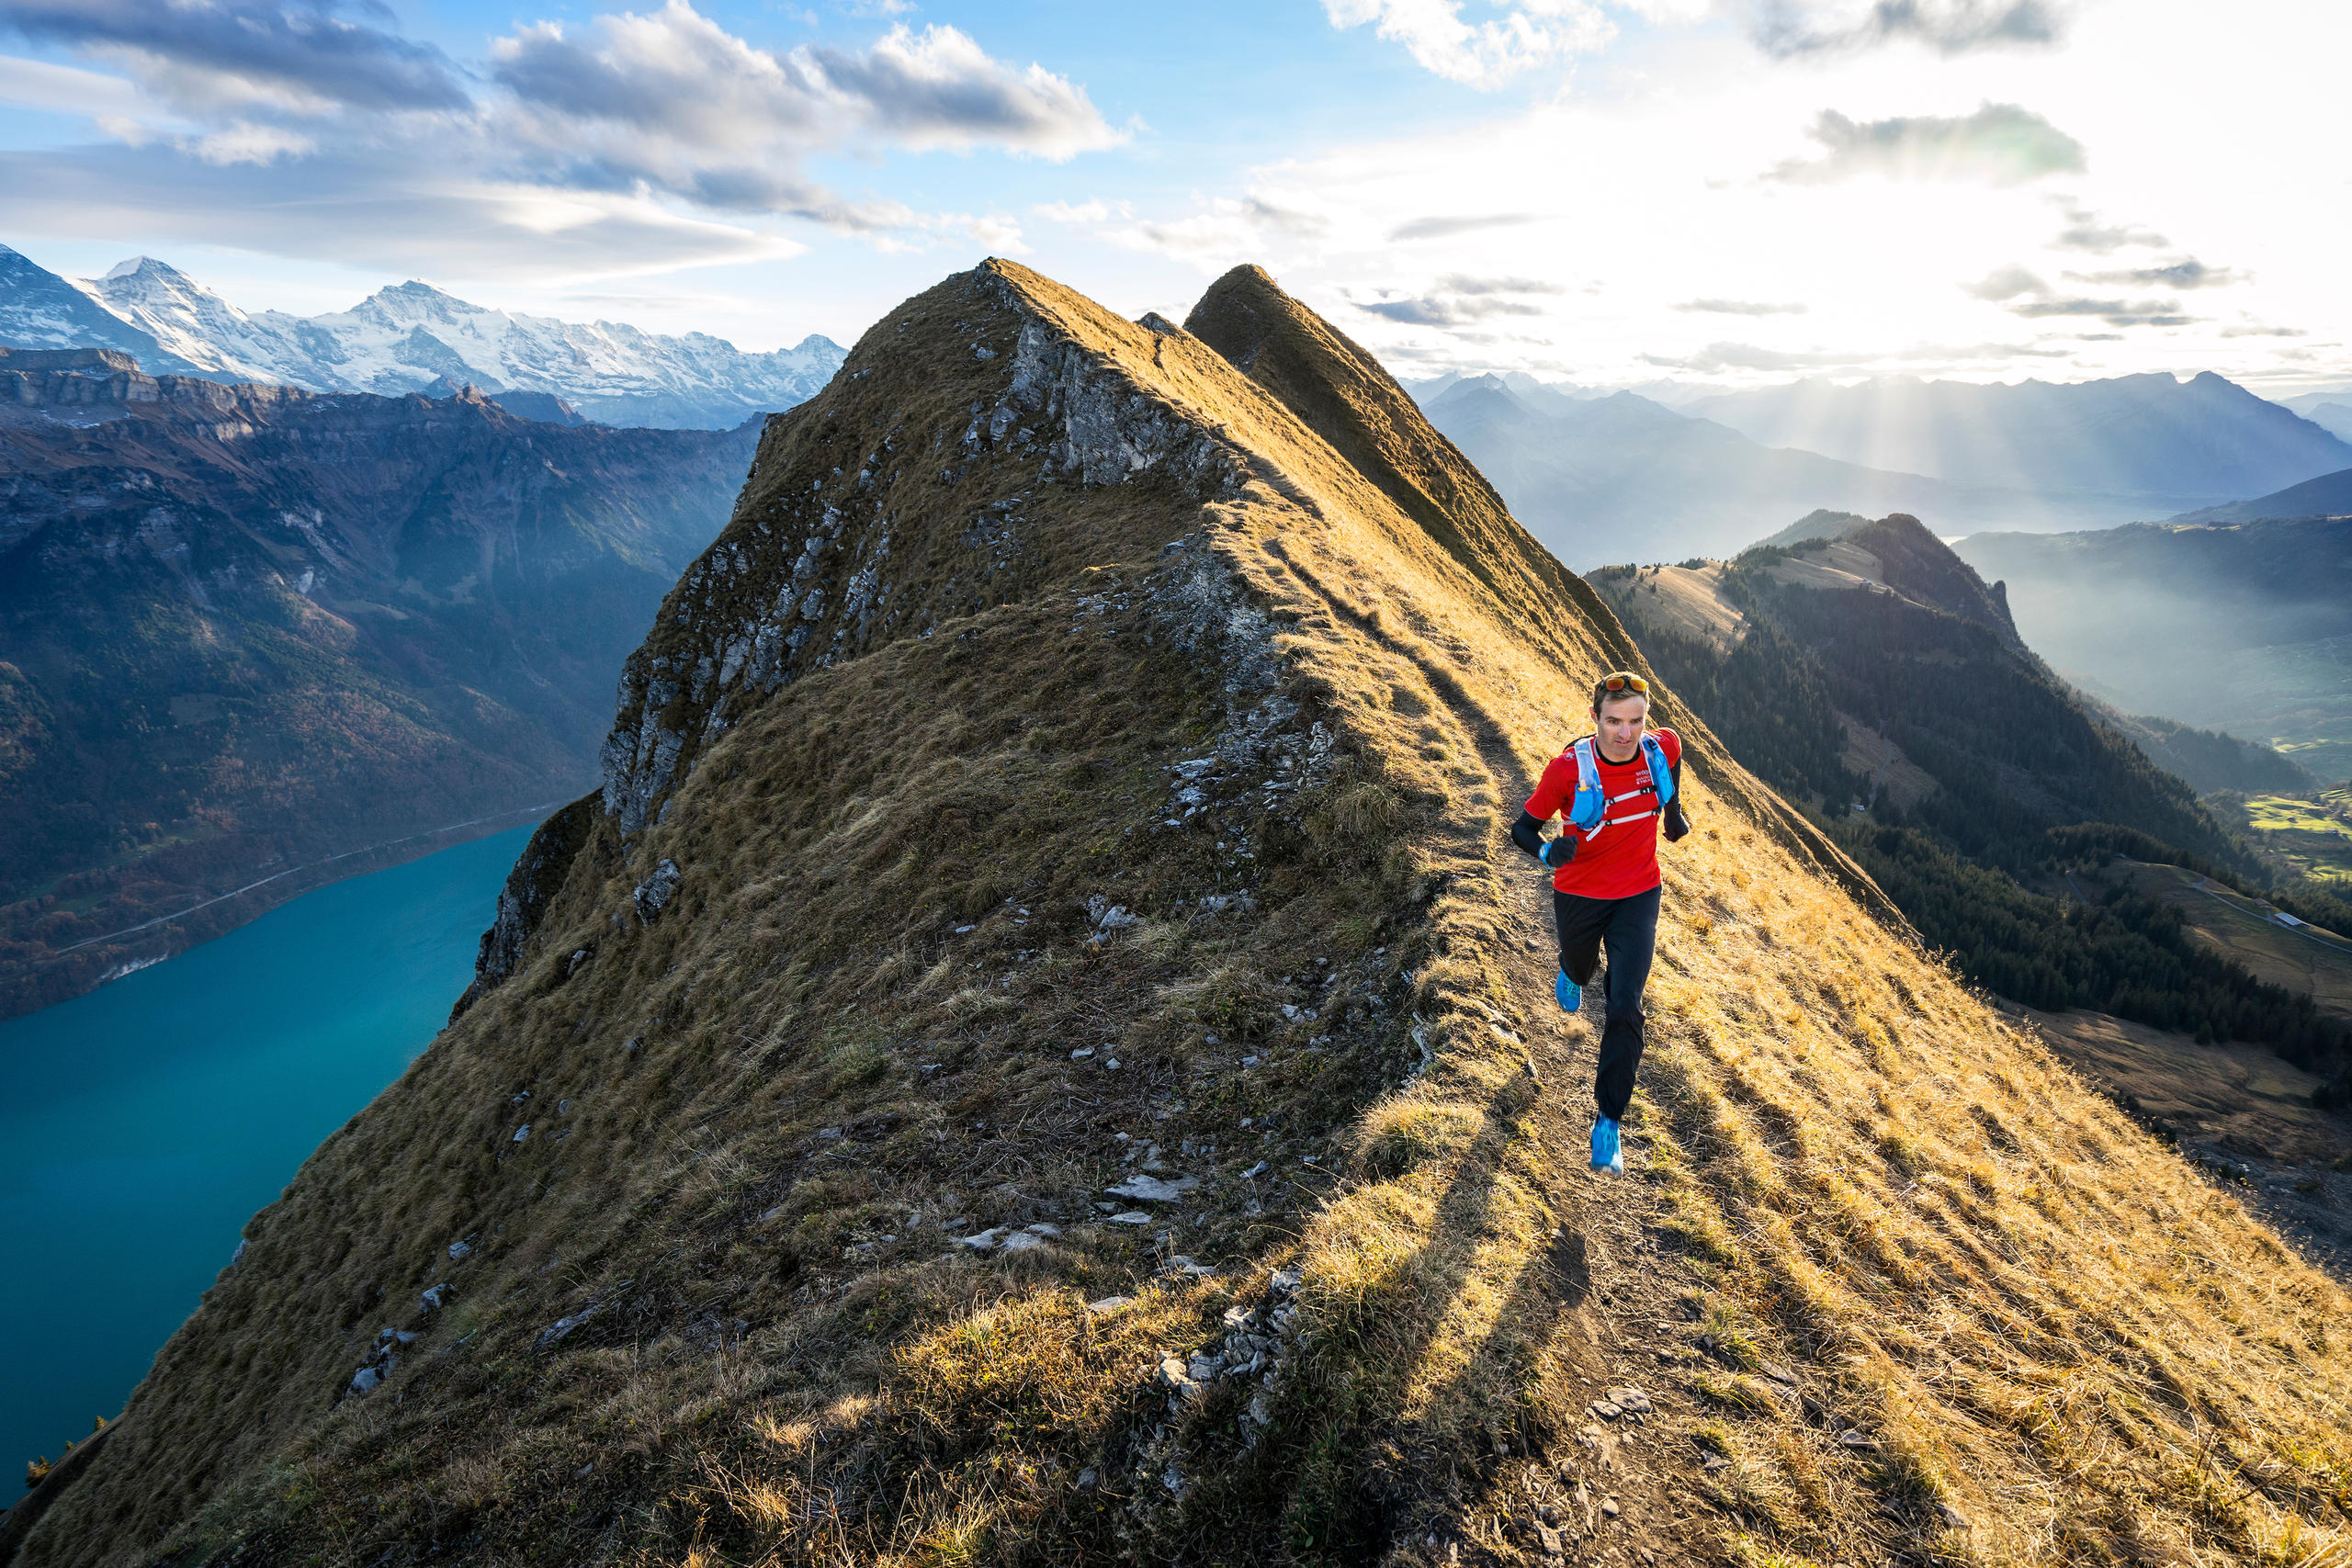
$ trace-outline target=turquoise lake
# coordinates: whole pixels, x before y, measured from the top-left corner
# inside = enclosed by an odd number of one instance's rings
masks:
[[[96,1415],[113,1418],[162,1346],[229,1260],[248,1217],[275,1200],[308,1155],[401,1072],[433,1038],[466,984],[500,886],[532,830],[525,827],[456,846],[404,865],[312,891],[226,935],[69,1002],[0,1025],[0,1499],[15,1500],[22,1461],[87,1435]]]

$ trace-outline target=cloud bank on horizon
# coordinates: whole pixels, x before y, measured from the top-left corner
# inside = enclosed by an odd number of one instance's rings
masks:
[[[1211,0],[1183,17],[1078,5],[1003,10],[974,0],[853,0],[792,12],[748,0],[681,0],[553,21],[531,6],[453,17],[356,0],[0,0],[0,238],[61,269],[96,270],[133,244],[153,249],[249,304],[316,310],[379,283],[422,276],[510,308],[729,333],[759,346],[821,330],[845,340],[896,299],[979,253],[1012,254],[1133,310],[1180,310],[1208,275],[1255,260],[1408,375],[1495,367],[1603,386],[1903,373],[2011,379],[2209,368],[2281,391],[2352,382],[2352,316],[2332,273],[2352,225],[2328,80],[2352,38],[2352,12],[2284,0],[2233,7],[2230,48],[2214,48],[2212,7],[2188,0],[1306,0],[1286,9]]]

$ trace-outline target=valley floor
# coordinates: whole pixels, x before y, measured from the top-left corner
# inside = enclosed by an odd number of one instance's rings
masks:
[[[2133,889],[2178,906],[2194,932],[2261,980],[2310,995],[2323,1012],[2352,1019],[2352,939],[2312,926],[2288,927],[2272,919],[2268,907],[2188,870],[2177,866],[2119,861],[2118,874],[2127,876]]]

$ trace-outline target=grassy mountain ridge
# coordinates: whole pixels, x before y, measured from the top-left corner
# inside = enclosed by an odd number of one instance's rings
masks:
[[[435,830],[481,831],[584,787],[607,716],[610,679],[682,566],[709,541],[749,459],[756,434],[563,428],[519,419],[476,396],[441,400],[336,396],[144,375],[92,355],[0,358],[12,396],[0,445],[0,818],[11,852],[0,872],[0,1012],[24,1011],[87,989],[117,964],[175,953],[332,875],[384,864],[447,840]],[[82,357],[89,365],[6,368]]]
[[[1221,279],[1185,332],[1125,321],[1024,268],[992,261],[887,316],[814,402],[772,421],[729,528],[681,580],[627,678],[604,790],[527,856],[511,957],[410,1072],[305,1166],[86,1465],[32,1526],[17,1562],[1535,1562],[1554,1545],[1668,1562],[2297,1559],[2346,1541],[2343,1295],[1992,1014],[1837,883],[1869,890],[1834,846],[1745,775],[1683,706],[1694,836],[1672,852],[1652,1057],[1631,1131],[1638,1179],[1597,1190],[1579,1169],[1591,1025],[1553,1009],[1539,882],[1501,848],[1506,824],[1624,633],[1589,603],[1337,335],[1251,270]]]

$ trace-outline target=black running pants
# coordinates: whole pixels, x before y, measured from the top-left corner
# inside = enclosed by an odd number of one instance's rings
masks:
[[[1579,987],[1589,983],[1600,967],[1602,952],[1606,951],[1605,1018],[1595,1078],[1596,1100],[1600,1116],[1621,1121],[1628,1107],[1644,1046],[1644,994],[1654,954],[1662,889],[1653,888],[1645,893],[1621,899],[1601,899],[1555,891],[1555,914],[1562,968]]]

